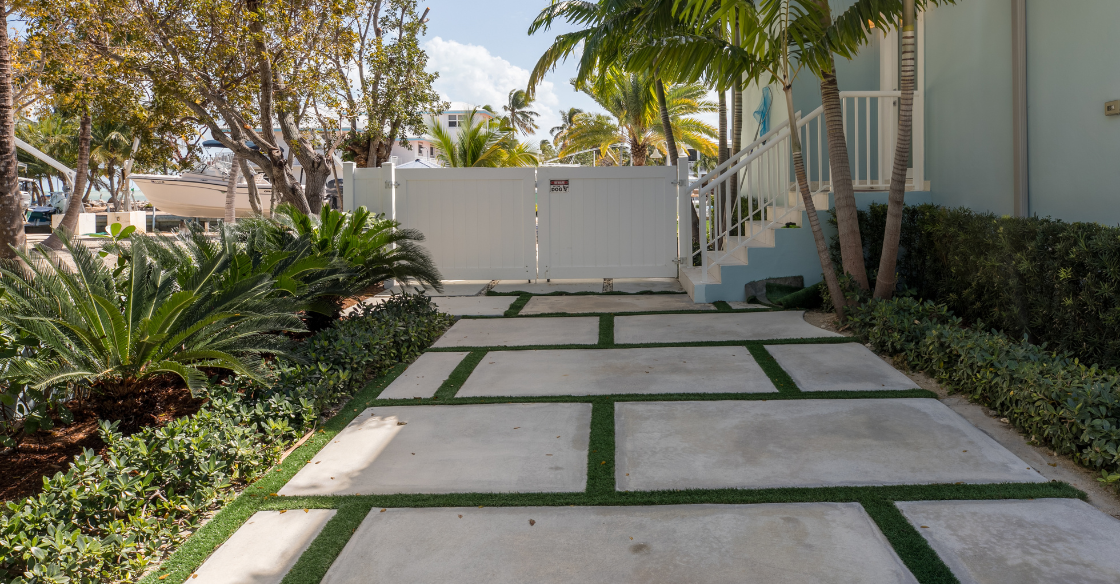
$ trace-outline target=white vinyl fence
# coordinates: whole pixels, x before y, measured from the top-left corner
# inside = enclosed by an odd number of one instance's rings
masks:
[[[427,237],[423,244],[429,250],[445,279],[536,279],[651,277],[676,277],[678,268],[677,208],[689,209],[677,201],[677,169],[672,167],[629,167],[607,168],[560,167],[480,169],[394,169],[390,163],[378,169],[357,169],[349,162],[344,167],[344,209],[352,210],[360,205],[399,221],[403,227],[417,229]]]

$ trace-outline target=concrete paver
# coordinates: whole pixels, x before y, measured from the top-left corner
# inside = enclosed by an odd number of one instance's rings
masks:
[[[429,296],[435,297],[444,296],[474,296],[482,293],[489,284],[490,280],[450,280],[442,282],[444,288],[444,292],[438,292],[431,288],[424,290],[414,283],[398,283],[382,292],[377,296],[386,296],[392,293],[417,293],[421,291]]]
[[[748,393],[777,392],[776,388],[745,347],[671,347],[663,348],[497,351],[489,353],[477,367],[458,393],[456,397],[495,396],[518,396],[744,392]]]
[[[615,278],[613,281],[613,291],[620,292],[635,293],[648,291],[655,292],[679,292],[683,294],[684,290],[677,278]]]
[[[599,339],[599,317],[542,317],[537,318],[483,319],[466,319],[458,321],[439,339],[434,343],[433,347],[510,346],[584,344],[597,344]]]
[[[644,507],[545,507],[372,509],[324,578],[324,584],[353,584],[369,582],[451,582],[473,584],[606,582],[655,584],[688,582],[751,584],[849,583],[854,584],[907,584],[916,582],[862,507],[854,502],[748,505],[675,505]]]
[[[714,341],[836,337],[841,335],[811,325],[804,321],[803,311],[780,311],[776,312],[646,315],[615,317],[615,342],[628,344],[647,343]]]
[[[283,495],[315,495],[484,492],[562,492],[583,491],[586,485],[591,403],[550,403],[544,404],[446,405],[374,407],[362,412],[278,492]]]
[[[960,501],[928,501],[900,502],[896,504],[907,518],[930,544],[962,584],[1048,584],[1053,583],[1112,584],[1120,581],[1120,521],[1101,512],[1083,501],[1072,499],[1040,499],[1034,500]]]
[[[326,524],[337,512],[332,509],[314,509],[310,510],[274,511],[261,511],[256,513],[207,559],[188,581],[194,584],[279,584]]]
[[[884,361],[863,345],[856,343],[837,344],[806,344],[766,345],[766,349],[790,376],[801,390],[806,392],[827,391],[860,391],[918,389],[919,385]]]
[[[450,375],[468,353],[464,352],[429,352],[423,354],[413,363],[379,395],[379,399],[399,399],[426,398],[433,397],[441,385]]]
[[[493,292],[525,292],[535,294],[546,294],[554,292],[592,292],[599,293],[603,291],[604,279],[572,279],[566,280],[554,279],[550,281],[538,280],[531,282],[523,280],[502,280],[494,287]]]
[[[816,400],[663,402],[616,403],[616,481],[618,490],[644,490],[735,487],[746,488],[889,485],[894,484],[1044,482],[1044,478],[1004,448],[941,403],[932,399],[846,399]]]
[[[736,310],[751,309],[766,309],[770,307],[763,305],[754,303],[735,301],[729,301],[728,304],[731,308]]]
[[[687,295],[665,294],[645,294],[641,295],[594,295],[572,296],[534,296],[521,311],[522,315],[553,313],[604,313],[693,310],[699,311],[716,310],[712,304],[696,304]]]

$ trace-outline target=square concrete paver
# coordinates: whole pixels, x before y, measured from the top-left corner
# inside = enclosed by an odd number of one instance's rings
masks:
[[[439,388],[469,352],[429,352],[423,354],[413,363],[379,395],[379,399],[399,399],[428,398],[433,397]]]
[[[1073,499],[1039,499],[1033,500],[900,502],[896,505],[930,544],[962,584],[1049,584],[1053,583],[1112,584],[1120,582],[1120,521],[1103,513],[1085,502]]]
[[[889,485],[894,484],[1044,482],[1045,478],[946,406],[934,399],[848,399],[840,400],[722,401],[682,402],[633,402],[616,404],[616,478],[618,490],[644,490],[741,487],[746,488]]]
[[[917,583],[870,518],[856,502],[743,505],[684,505],[612,507],[399,508],[371,511],[326,574],[323,584],[354,584],[370,582],[454,582],[460,584],[551,584],[592,583],[673,584],[685,583],[726,584],[902,584]]]
[[[776,312],[648,315],[621,316],[615,318],[615,342],[627,344],[778,339],[836,337],[841,335],[811,325],[804,320],[802,311],[780,311]]]
[[[745,347],[676,347],[660,348],[512,351],[497,351],[489,353],[477,367],[458,393],[457,397],[496,396],[592,395],[678,393],[757,393],[778,391]]]
[[[646,294],[642,295],[594,295],[572,296],[534,296],[521,311],[522,315],[553,313],[603,313],[692,310],[703,311],[716,309],[712,304],[695,304],[688,295],[665,294]]]
[[[801,390],[806,392],[827,391],[854,391],[918,389],[919,385],[884,361],[863,345],[856,343],[837,344],[808,344],[766,345],[766,349],[790,376]]]
[[[523,292],[535,294],[547,294],[555,292],[592,292],[599,293],[603,292],[604,279],[578,279],[562,280],[554,279],[550,281],[538,280],[531,282],[523,280],[502,280],[493,288],[493,292]]]
[[[482,294],[489,284],[489,280],[472,281],[468,280],[451,280],[442,282],[444,288],[443,292],[438,292],[430,287],[425,290],[415,283],[398,283],[377,295],[386,296],[392,293],[398,293],[406,292],[415,294],[421,291],[425,294],[432,297],[447,296],[472,296]]]
[[[278,492],[283,495],[326,495],[485,492],[561,492],[584,491],[586,484],[591,405],[586,403],[520,404],[373,407],[362,412]]]
[[[439,347],[528,346],[535,345],[597,344],[599,339],[599,317],[543,317],[538,318],[480,319],[465,319],[457,322],[432,346]]]
[[[648,291],[653,292],[679,292],[683,294],[684,290],[677,278],[615,278],[613,281],[613,291],[620,292],[635,293]]]
[[[256,513],[210,556],[188,581],[194,584],[279,584],[330,519],[335,515],[336,510],[314,509],[309,510],[273,511],[261,511]]]

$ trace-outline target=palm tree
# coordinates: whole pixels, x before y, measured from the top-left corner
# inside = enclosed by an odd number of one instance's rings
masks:
[[[568,129],[572,126],[577,115],[584,111],[574,107],[560,112],[561,118],[561,124],[550,129],[550,135],[553,139],[554,146],[560,146]]]
[[[620,140],[628,144],[633,166],[645,165],[647,157],[655,150],[668,156],[667,140],[670,135],[662,124],[661,110],[655,90],[655,78],[648,73],[626,73],[613,68],[595,82],[579,87],[615,118]],[[673,139],[706,153],[714,153],[717,145],[711,140],[718,134],[715,128],[689,115],[716,110],[716,106],[705,99],[706,90],[698,84],[670,85],[666,88],[665,99]]]
[[[455,168],[472,167],[494,167],[533,166],[539,163],[539,157],[535,148],[531,144],[518,142],[510,131],[496,120],[485,121],[477,119],[477,109],[468,111],[456,133],[452,133],[434,120],[428,126],[428,132],[432,137],[439,152],[438,159],[447,166]]]
[[[507,105],[504,105],[502,109],[507,112],[506,118],[510,127],[515,131],[526,134],[530,134],[538,129],[536,119],[540,114],[530,108],[535,100],[525,91],[520,89],[514,89],[509,92]]]
[[[627,140],[622,132],[618,120],[612,116],[600,113],[582,112],[574,117],[570,125],[564,134],[559,157],[563,158],[574,153],[597,148],[598,153],[594,160],[597,165],[602,161],[610,165],[619,165],[622,161],[616,147]]]
[[[91,181],[96,181],[101,177],[105,177],[110,195],[109,204],[117,204],[118,171],[123,169],[126,162],[131,155],[131,129],[123,123],[112,121],[101,121],[94,124],[91,129],[90,166]]]
[[[34,119],[24,117],[17,121],[16,136],[36,148],[68,166],[74,167],[77,155],[77,144],[76,137],[78,130],[76,119],[54,113],[49,113]],[[28,176],[47,181],[49,191],[55,191],[54,178],[58,177],[68,187],[73,185],[66,184],[69,178],[61,174],[58,170],[35,157],[20,151],[19,161],[27,165]]]

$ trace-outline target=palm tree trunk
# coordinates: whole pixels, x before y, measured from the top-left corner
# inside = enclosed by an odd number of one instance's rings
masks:
[[[869,288],[856,206],[849,158],[843,124],[841,99],[839,93],[834,57],[830,51],[828,69],[821,74],[820,82],[823,108],[827,130],[831,188],[834,198],[843,271],[852,277],[860,288],[867,292]],[[828,0],[818,0],[822,13],[822,26],[829,27],[832,23]]]
[[[844,318],[846,303],[839,281],[826,244],[809,187],[799,133],[796,127],[796,113],[794,109],[791,84],[784,84],[784,90],[790,123],[790,132],[789,136],[797,181],[816,246],[823,273],[823,276],[836,312],[840,319]]]
[[[12,68],[6,16],[9,3],[5,0],[0,0],[0,9],[5,16],[0,22],[3,30],[0,30],[0,258],[11,258],[18,257],[13,248],[22,249],[26,246],[23,211],[18,188],[18,167],[15,140],[15,125],[12,98]]]
[[[227,225],[232,224],[236,221],[235,204],[235,198],[241,163],[241,156],[235,155],[232,161],[227,182],[224,215],[224,221]]]
[[[75,236],[79,215],[84,211],[82,192],[86,190],[88,181],[90,187],[92,183],[88,178],[92,120],[88,112],[82,112],[79,129],[79,145],[77,165],[74,184],[70,194],[68,206],[59,227],[71,237]],[[57,230],[43,242],[42,246],[55,250],[62,249],[63,244]]]
[[[897,138],[889,193],[888,208],[881,259],[874,292],[874,298],[887,299],[893,295],[897,282],[896,270],[903,209],[907,167],[911,144],[913,99],[916,69],[915,54],[915,0],[903,0],[902,52],[901,59],[901,92]]]

